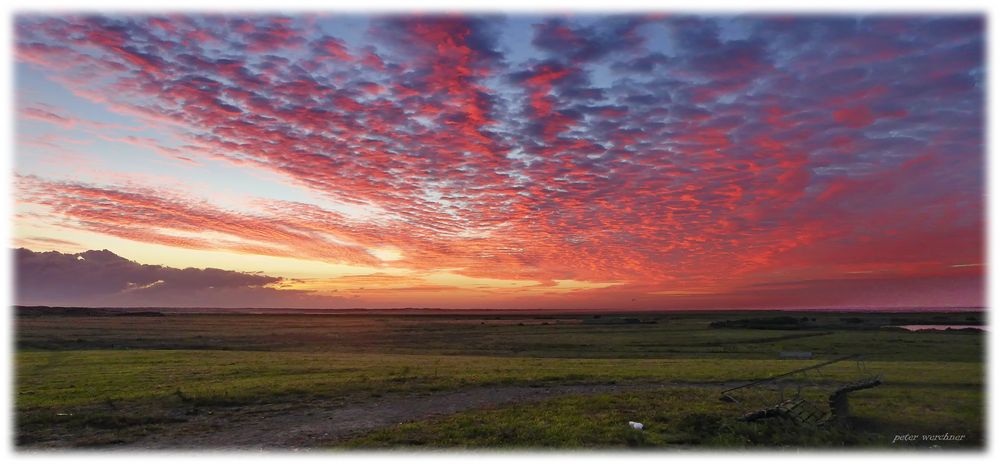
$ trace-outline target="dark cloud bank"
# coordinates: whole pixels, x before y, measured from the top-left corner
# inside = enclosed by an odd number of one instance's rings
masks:
[[[75,254],[55,252],[37,252],[24,248],[14,250],[16,278],[15,303],[21,305],[84,306],[155,306],[250,307],[285,306],[292,302],[307,306],[319,303],[319,297],[302,291],[282,290],[264,286],[279,283],[283,279],[260,274],[231,271],[213,268],[176,268],[136,263],[107,250],[91,250]],[[328,305],[333,298],[323,298]]]

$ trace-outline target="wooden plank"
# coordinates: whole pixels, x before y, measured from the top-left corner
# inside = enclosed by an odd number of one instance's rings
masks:
[[[755,381],[739,386],[722,391],[721,394],[725,394],[729,392],[765,383],[796,374],[836,363],[841,361],[858,358],[862,355],[859,354],[852,354],[807,367],[795,370],[767,378]]]

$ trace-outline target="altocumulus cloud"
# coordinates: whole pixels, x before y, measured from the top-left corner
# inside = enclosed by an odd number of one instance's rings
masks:
[[[62,227],[163,246],[376,267],[384,264],[372,251],[390,247],[401,253],[391,266],[424,274],[447,269],[470,278],[624,283],[597,291],[560,294],[565,305],[689,308],[691,299],[728,309],[743,293],[788,301],[787,280],[800,280],[801,305],[927,304],[925,297],[891,291],[885,282],[942,283],[940,296],[971,288],[962,300],[981,304],[982,267],[952,268],[983,261],[985,20],[979,16],[593,16],[589,17],[397,16],[356,17],[347,22],[363,36],[340,35],[337,18],[203,15],[20,16],[15,19],[17,66],[43,79],[25,81],[25,96],[46,93],[33,82],[48,82],[133,122],[164,129],[129,135],[89,121],[91,115],[33,98],[19,111],[21,159],[73,160],[77,138],[119,144],[182,166],[183,179],[121,184],[106,176],[66,178],[59,170],[18,168],[16,200]],[[188,176],[216,177],[218,168],[276,175],[310,191],[300,202],[259,197],[234,211],[205,189],[185,185]],[[153,287],[114,292],[132,298],[157,291],[172,298],[188,292],[272,293],[266,284],[168,292],[167,280]],[[329,205],[352,206],[372,214],[351,215]],[[114,166],[116,158],[92,154]]]

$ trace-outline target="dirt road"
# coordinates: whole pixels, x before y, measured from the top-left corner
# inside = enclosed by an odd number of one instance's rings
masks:
[[[124,449],[150,449],[173,450],[183,449],[302,450],[324,445],[335,444],[337,440],[356,434],[407,422],[513,402],[537,401],[561,395],[580,394],[594,394],[671,387],[712,386],[721,387],[726,384],[667,383],[663,384],[633,384],[571,385],[539,387],[510,386],[479,387],[456,391],[423,394],[393,395],[354,404],[335,403],[275,404],[216,410],[212,415],[202,415],[157,434],[145,437],[137,442],[117,446]]]

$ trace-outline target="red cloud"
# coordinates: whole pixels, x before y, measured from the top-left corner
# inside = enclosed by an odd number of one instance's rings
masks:
[[[839,109],[833,112],[833,116],[834,120],[848,127],[856,129],[869,126],[879,119],[886,118],[902,118],[907,116],[908,112],[904,110],[889,111],[877,113],[867,106],[858,106]]]
[[[852,128],[859,128],[871,125],[876,119],[875,115],[869,107],[861,107],[845,108],[834,111],[833,116],[835,121]]]
[[[456,269],[466,276],[551,282],[568,279],[622,284],[603,296],[689,289],[746,302],[753,285],[796,272],[827,283],[859,268],[876,267],[896,276],[927,277],[950,271],[948,235],[964,240],[956,259],[975,263],[984,246],[976,234],[981,225],[981,90],[976,85],[976,51],[949,27],[948,45],[957,49],[956,72],[931,78],[905,73],[950,49],[929,47],[918,56],[911,42],[882,47],[871,53],[846,49],[885,40],[878,28],[859,28],[852,22],[750,20],[745,39],[728,39],[710,19],[664,18],[677,40],[671,51],[653,50],[639,28],[655,18],[613,18],[587,26],[567,20],[546,22],[535,29],[532,59],[505,56],[496,20],[458,16],[374,18],[366,47],[310,32],[297,21],[279,17],[245,19],[210,16],[132,21],[101,18],[69,21],[80,44],[59,46],[70,33],[61,23],[40,18],[19,33],[18,60],[45,69],[74,92],[112,109],[180,128],[185,146],[165,146],[149,138],[103,136],[175,156],[191,153],[276,172],[329,200],[371,213],[360,219],[302,203],[262,202],[255,213],[230,212],[204,201],[137,189],[29,179],[20,198],[47,208],[70,226],[146,242],[379,266],[369,249],[390,246],[402,252],[396,265],[417,270]],[[71,127],[69,116],[35,107],[21,116]],[[915,41],[936,42],[913,24]],[[202,35],[216,41],[208,48],[191,39]],[[843,289],[851,286],[817,284],[816,289]]]

